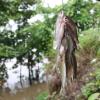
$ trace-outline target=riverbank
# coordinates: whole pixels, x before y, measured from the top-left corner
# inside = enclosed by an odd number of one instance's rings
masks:
[[[31,86],[30,87],[18,90],[16,94],[11,94],[10,92],[6,91],[2,91],[2,92],[0,96],[0,100],[36,100],[34,99],[38,96],[37,95],[44,91],[47,91],[47,89],[46,85],[47,87],[46,83],[37,83],[39,84],[34,84]]]

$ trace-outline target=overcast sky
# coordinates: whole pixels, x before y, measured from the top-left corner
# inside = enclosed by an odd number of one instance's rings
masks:
[[[69,0],[42,0],[44,4],[45,7],[48,7],[48,5],[52,8],[56,6],[57,5],[61,5],[63,1],[63,3],[65,3]]]

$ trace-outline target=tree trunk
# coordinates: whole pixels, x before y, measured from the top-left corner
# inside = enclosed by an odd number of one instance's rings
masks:
[[[31,73],[31,70],[30,66],[28,66],[29,76],[28,80],[29,78],[29,84],[32,85]]]
[[[30,54],[28,54],[28,66],[29,78],[29,84],[32,85],[32,81],[31,70],[30,58]]]
[[[21,65],[20,68],[20,82],[22,89],[23,87],[22,78],[21,69]]]

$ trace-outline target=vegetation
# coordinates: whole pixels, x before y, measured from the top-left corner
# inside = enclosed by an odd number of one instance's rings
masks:
[[[82,89],[82,92],[84,96],[87,98],[94,98],[93,100],[97,99],[97,96],[96,95],[98,95],[96,93],[99,93],[100,96],[100,66],[97,66],[97,68],[95,72],[90,74],[92,74],[93,80],[92,80],[86,84]],[[94,97],[91,96],[94,95]],[[89,100],[92,100],[92,99],[89,99]],[[96,96],[96,97],[95,96]],[[98,98],[99,99],[99,98]]]
[[[92,72],[88,72],[89,76],[86,78],[90,78],[85,84],[84,86],[80,87],[82,92],[82,94],[77,94],[81,96],[77,97],[77,100],[81,100],[83,97],[83,95],[86,100],[88,99],[89,100],[95,100],[95,99],[99,100],[98,97],[99,99],[100,91],[100,57],[97,53],[100,48],[99,37],[100,39],[100,32],[98,28],[95,29],[91,29],[83,31],[79,34],[79,41],[80,41],[79,45],[80,45],[79,49],[77,53],[80,57],[83,55],[85,55],[86,58],[89,58],[88,65],[89,66],[90,66],[88,70],[94,68],[92,69],[96,69]],[[98,60],[96,62],[95,60],[92,64],[91,61],[92,60],[95,58]],[[87,66],[83,66],[84,68]],[[42,92],[41,95],[43,96]]]
[[[83,31],[80,35],[79,38],[81,49],[83,51],[85,51],[85,53],[91,53],[92,56],[97,56],[99,59],[100,55],[99,56],[100,49],[99,51],[100,47],[100,41],[99,43],[100,39],[100,32],[98,28],[96,29],[91,29]]]
[[[46,100],[46,99],[48,95],[48,93],[47,92],[43,92],[41,93],[37,96],[36,100]]]
[[[7,67],[5,64],[6,61],[10,59],[16,58],[17,60],[16,64],[12,67],[14,68],[18,67],[18,64],[25,65],[27,66],[29,73],[29,80],[30,86],[32,83],[32,69],[35,64],[43,59],[43,57],[46,57],[51,61],[48,69],[50,69],[54,62],[55,54],[55,50],[53,49],[54,31],[55,22],[57,17],[57,14],[62,10],[64,10],[65,14],[69,16],[73,19],[76,24],[78,28],[79,39],[80,43],[78,52],[80,57],[82,53],[83,54],[87,57],[88,56],[90,57],[89,60],[90,61],[95,58],[98,60],[92,65],[91,65],[89,61],[88,63],[95,68],[95,70],[91,75],[91,76],[93,80],[91,80],[84,85],[81,89],[82,91],[82,95],[83,95],[90,100],[92,100],[90,96],[95,93],[100,93],[100,41],[100,4],[99,0],[95,2],[95,0],[70,0],[64,4],[53,8],[47,7],[43,7],[43,5],[42,0],[1,0],[0,3],[0,86],[4,85],[2,84],[1,83],[6,81],[9,76],[7,73]],[[43,92],[35,99],[38,100],[43,100],[47,96],[47,92]],[[40,14],[44,18],[33,22],[29,20],[33,17]],[[34,55],[36,55],[35,59],[33,59]],[[27,60],[27,62],[24,61]]]

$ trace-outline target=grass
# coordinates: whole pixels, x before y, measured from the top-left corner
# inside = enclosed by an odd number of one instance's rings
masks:
[[[48,95],[49,94],[45,91],[41,93],[36,97],[36,100],[46,100],[46,99]]]

